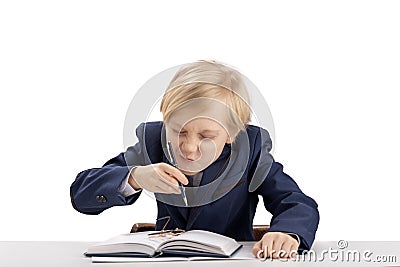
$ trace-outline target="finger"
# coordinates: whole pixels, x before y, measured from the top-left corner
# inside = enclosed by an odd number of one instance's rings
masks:
[[[167,173],[172,177],[183,184],[186,185],[188,184],[188,180],[184,174],[178,169],[174,167],[167,164],[162,164],[162,167],[163,171]]]
[[[283,252],[280,256],[284,258],[288,258],[289,256],[290,251],[291,253],[291,248],[293,244],[293,242],[289,241],[287,241],[283,243],[281,249]]]
[[[283,240],[279,239],[273,241],[273,245],[271,253],[271,257],[276,258],[278,258],[282,256],[282,252]]]
[[[298,248],[299,246],[297,242],[295,244],[294,242],[291,246],[289,253],[289,258],[295,258],[297,256],[298,252]]]
[[[159,183],[161,184],[155,185],[153,191],[151,191],[155,193],[172,194],[180,194],[179,188],[177,191],[176,188],[177,187],[173,187],[168,185],[164,183]]]
[[[252,249],[252,251],[253,255],[259,258],[262,258],[264,256],[262,252],[259,253],[259,251],[262,251],[262,243],[263,242],[260,241],[256,242]]]
[[[151,187],[153,188],[149,188],[150,191],[154,193],[164,193],[164,192],[163,188],[158,185],[154,185],[154,186]]]
[[[169,174],[168,173],[161,170],[158,174],[160,179],[159,180],[164,183],[170,186],[174,187],[178,187],[179,185],[177,180]]]
[[[273,249],[274,241],[272,238],[267,238],[269,239],[264,240],[262,244],[262,248],[267,257],[269,257],[269,258],[273,256],[273,251],[274,253]]]
[[[158,166],[154,168],[155,171],[159,179],[157,180],[163,182],[168,185],[173,187],[177,187],[178,186],[178,182],[177,179],[172,176],[167,172],[166,171],[165,166],[162,165],[165,165],[173,168],[175,168],[166,164],[162,163],[163,164],[158,164]]]
[[[181,193],[180,188],[176,181],[176,180],[171,181],[170,178],[164,177],[161,174],[162,178],[158,181],[160,182],[159,185],[164,191],[164,193],[180,194]],[[166,175],[168,174],[163,174]]]
[[[180,193],[180,189],[176,180],[172,178],[166,173],[157,169],[156,168],[156,173],[157,177],[154,177],[153,183],[152,181],[154,187],[158,187],[156,188],[151,192],[164,193],[169,193],[178,194]],[[158,191],[153,191],[156,190]]]
[[[168,174],[164,173],[165,174],[160,174],[161,177],[158,182],[163,185],[164,190],[167,190],[166,193],[179,194],[181,193],[181,187],[175,179],[171,179],[171,178]]]

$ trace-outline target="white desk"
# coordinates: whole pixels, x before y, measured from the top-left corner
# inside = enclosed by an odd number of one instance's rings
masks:
[[[14,241],[0,241],[0,266],[5,267],[40,266],[66,266],[70,267],[81,266],[133,266],[138,267],[142,266],[179,267],[188,265],[188,262],[160,262],[156,263],[152,262],[142,263],[92,263],[90,258],[83,256],[83,254],[90,243],[86,242],[54,242],[28,241],[24,242]],[[229,262],[229,267],[242,266],[315,266],[327,265],[364,266],[400,266],[400,242],[353,242],[349,241],[347,248],[341,249],[338,248],[337,242],[316,242],[313,247],[314,254],[320,259],[324,250],[329,251],[338,251],[335,257],[340,257],[340,254],[346,255],[351,254],[348,261],[336,260],[330,260],[328,252],[325,253],[325,257],[323,261],[318,260],[293,262],[295,261],[282,262],[278,260],[272,260],[261,261],[256,259],[252,260],[234,260]],[[198,261],[190,262],[190,266],[227,266],[228,260],[218,260],[216,261]],[[360,262],[354,262],[355,257],[349,252],[357,250],[361,255]],[[379,256],[386,256],[386,262],[377,263],[372,261]],[[368,254],[372,262],[367,262],[362,258],[363,252]]]

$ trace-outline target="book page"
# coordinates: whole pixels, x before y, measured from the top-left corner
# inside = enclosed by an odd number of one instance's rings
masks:
[[[192,230],[176,236],[172,236],[148,235],[152,233],[159,233],[156,231],[152,231],[124,234],[122,234],[105,241],[89,247],[86,254],[90,256],[96,256],[100,254],[110,254],[127,253],[126,257],[130,253],[138,253],[152,256],[161,252],[172,254],[180,254],[176,252],[187,255],[194,254],[202,255],[206,254],[218,256],[231,256],[240,246],[235,240],[215,233],[201,230]]]
[[[171,238],[169,237],[165,237],[151,236],[147,235],[156,231],[151,232],[143,232],[124,234],[119,235],[112,238],[103,242],[98,243],[88,248],[88,253],[105,253],[128,252],[138,252],[147,254],[152,255],[158,250],[159,245]],[[147,246],[147,249],[143,248]]]
[[[254,244],[253,243],[249,244],[244,244],[242,248],[240,249],[234,254],[229,258],[202,257],[169,257],[147,258],[123,257],[92,257],[92,263],[99,262],[108,263],[115,262],[158,262],[181,261],[219,261],[224,260],[222,261],[239,260],[257,260],[256,258],[252,253],[252,248]]]
[[[160,244],[168,240],[168,238],[159,237],[155,238],[149,238],[148,234],[152,232],[139,232],[137,233],[133,233],[123,234],[119,235],[101,243],[100,245],[124,244],[141,244],[149,246],[156,250]]]
[[[161,249],[167,249],[169,248],[174,249],[174,245],[180,246],[197,247],[201,250],[227,255],[230,255],[240,246],[235,240],[225,236],[210,232],[201,230],[191,230],[163,242],[160,246]]]

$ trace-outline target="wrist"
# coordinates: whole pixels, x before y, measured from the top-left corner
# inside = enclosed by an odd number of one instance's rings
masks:
[[[133,169],[130,173],[128,180],[129,185],[135,190],[139,190],[142,189],[140,185],[138,184],[134,178],[134,173],[136,169],[137,168]]]

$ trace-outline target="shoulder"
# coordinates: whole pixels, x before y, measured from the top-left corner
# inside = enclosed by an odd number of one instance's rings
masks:
[[[261,127],[253,125],[247,125],[246,130],[246,131],[249,141],[250,146],[254,148],[255,151],[259,150],[263,147],[265,149],[269,152],[272,148],[272,140],[271,140],[269,132],[265,129]]]
[[[153,163],[158,162],[162,159],[162,145],[163,131],[164,133],[163,127],[164,125],[162,121],[153,121],[149,122],[144,122],[139,125],[136,129],[136,133],[142,152],[145,152]]]
[[[164,125],[162,121],[153,121],[149,122],[144,122],[139,125],[136,129],[136,135],[138,139],[139,143],[140,142],[146,143],[146,145],[154,144],[158,144],[161,143],[161,139],[163,130],[163,125]]]
[[[249,137],[249,139],[253,139],[254,138],[258,135],[262,128],[258,126],[252,125],[251,126],[250,124],[246,126],[246,131]]]
[[[152,121],[150,122],[144,122],[139,125],[136,129],[136,134],[140,140],[142,136],[148,137],[146,136],[156,135],[160,136],[163,126],[164,125],[162,121]]]

